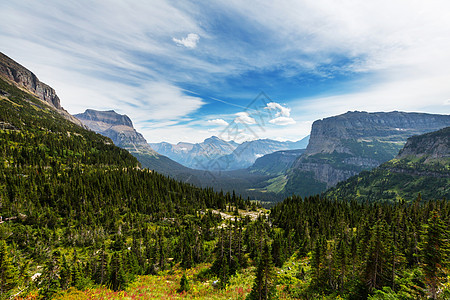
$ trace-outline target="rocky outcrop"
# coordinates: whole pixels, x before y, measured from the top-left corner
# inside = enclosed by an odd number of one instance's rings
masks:
[[[156,153],[150,146],[142,135],[134,129],[131,119],[127,116],[116,113],[114,110],[104,111],[99,111],[88,109],[84,113],[73,115],[77,118],[90,129],[96,132],[111,138],[115,145],[125,149],[132,153],[147,154],[156,155]]]
[[[339,183],[334,187],[328,190],[324,195],[330,198],[341,199],[354,199],[360,201],[390,201],[394,202],[403,201],[414,201],[420,192],[422,200],[450,199],[450,126],[437,131],[417,136],[410,137],[403,148],[395,158],[370,171],[362,172],[358,175]]]
[[[60,103],[60,100],[54,89],[39,80],[36,75],[4,54],[0,52],[0,76],[19,87],[28,91],[57,111],[65,118],[78,125],[82,126],[81,122],[64,110]]]
[[[343,142],[347,140],[370,141],[405,142],[408,137],[434,131],[450,125],[450,115],[441,115],[420,113],[392,112],[382,112],[372,113],[355,111],[353,112],[348,112],[344,114],[315,121],[312,127],[310,140],[307,149],[307,155],[319,153],[331,153],[335,151],[339,153],[351,153],[352,151]]]
[[[325,183],[328,188],[333,186],[339,182],[357,174],[364,170],[369,170],[395,157],[408,137],[437,130],[450,125],[450,116],[420,113],[392,112],[382,113],[384,112],[371,113],[355,111],[336,116],[315,121],[312,127],[309,143],[305,153],[293,165],[292,170],[310,172],[317,181]],[[437,151],[442,152],[443,147],[436,147]]]
[[[419,136],[415,136],[408,138],[407,142],[404,147],[399,153],[397,159],[405,158],[411,156],[422,157],[427,156],[426,162],[434,159],[445,158],[450,158],[450,127],[446,127],[438,131],[426,134]]]

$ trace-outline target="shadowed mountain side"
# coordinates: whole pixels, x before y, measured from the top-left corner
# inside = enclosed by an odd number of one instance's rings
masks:
[[[450,126],[438,131],[422,135],[409,138],[406,144],[397,157],[383,164],[377,168],[371,171],[365,171],[356,176],[352,177],[326,192],[327,197],[342,199],[355,199],[361,201],[412,201],[420,193],[423,199],[428,200],[445,198],[450,200]]]
[[[288,180],[284,192],[288,194],[311,195],[322,192],[340,182],[365,170],[369,170],[395,157],[403,146],[407,138],[416,134],[421,134],[437,130],[450,125],[450,116],[424,113],[388,112],[367,113],[355,111],[336,116],[318,120],[313,123],[310,140],[305,154],[299,157],[288,174]]]

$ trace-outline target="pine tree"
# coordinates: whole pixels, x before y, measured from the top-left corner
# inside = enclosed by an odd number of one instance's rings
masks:
[[[260,256],[258,262],[255,281],[251,291],[247,298],[247,299],[252,300],[267,300],[276,298],[276,276],[272,260],[270,248],[266,241],[264,246],[263,251]]]
[[[378,289],[385,285],[391,283],[392,276],[391,275],[392,265],[391,267],[392,259],[392,242],[393,240],[389,230],[388,230],[386,222],[383,220],[378,222],[373,226],[367,251],[365,271],[365,277],[369,290]]]
[[[316,241],[312,254],[311,262],[312,278],[312,285],[316,287],[323,287],[326,283],[325,265],[326,261],[326,254],[327,244],[325,239],[322,237]]]
[[[447,255],[449,239],[448,238],[448,232],[445,227],[445,225],[436,211],[433,211],[427,225],[424,226],[425,228],[423,235],[423,242],[421,252],[423,266],[422,266],[425,276],[425,281],[429,288],[430,295],[432,299],[437,299],[437,291],[440,280],[443,275],[443,270],[448,262]]]
[[[12,289],[16,288],[17,282],[16,273],[14,268],[9,257],[8,248],[4,240],[0,240],[0,299],[6,299],[9,295]]]
[[[71,280],[71,270],[69,265],[65,256],[63,254],[62,260],[60,274],[60,283],[61,289],[65,290],[66,289],[70,286]]]
[[[109,282],[108,282],[111,288],[115,291],[121,290],[125,288],[127,283],[126,280],[122,265],[122,262],[119,254],[118,253],[114,253],[111,259],[110,267]]]
[[[189,282],[186,276],[186,273],[184,273],[180,280],[180,288],[177,290],[179,293],[186,292],[188,291],[190,287],[189,286]]]
[[[54,294],[58,291],[60,285],[58,276],[59,270],[60,251],[54,251],[51,256],[46,265],[43,276],[43,280],[41,283],[42,288],[40,289],[39,294],[45,299],[51,299]]]
[[[106,281],[107,276],[108,272],[108,262],[109,258],[108,255],[105,250],[105,246],[103,245],[98,255],[97,265],[95,274],[94,275],[94,281],[99,284],[101,285],[105,283]]]

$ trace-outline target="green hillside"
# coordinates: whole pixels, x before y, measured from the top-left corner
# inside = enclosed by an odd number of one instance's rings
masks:
[[[208,213],[208,208],[222,209],[233,200],[235,206],[246,207],[241,198],[216,193],[209,189],[200,189],[140,168],[137,160],[126,151],[113,145],[110,139],[82,128],[64,119],[55,111],[33,96],[0,79],[0,160],[0,215],[2,219],[0,226],[0,240],[5,240],[14,258],[14,265],[19,267],[21,273],[13,276],[20,288],[31,289],[37,288],[43,297],[48,297],[61,287],[68,288],[67,284],[80,287],[96,283],[112,284],[115,289],[128,282],[137,274],[150,273],[181,260],[190,260],[186,264],[200,263],[207,258],[212,250],[207,241],[215,239],[209,229],[220,221],[219,215]],[[107,279],[105,273],[98,277],[98,259],[109,273],[127,271],[121,279]],[[64,263],[69,272],[80,272],[80,277],[62,282]],[[42,273],[42,281],[30,282],[30,275]],[[136,250],[136,242],[141,246]],[[128,246],[135,250],[128,251]]]
[[[450,208],[449,201],[440,199],[424,202],[418,197],[411,206],[403,202],[394,204],[360,203],[353,201],[337,201],[316,196],[307,198],[293,197],[280,202],[269,212],[233,193],[219,193],[180,182],[140,167],[136,159],[126,151],[113,145],[111,140],[75,125],[37,99],[7,82],[0,80],[0,245],[0,299],[221,299],[424,299],[435,296],[444,299],[450,295],[448,251],[445,244],[448,239]]]
[[[410,201],[416,197],[420,192],[422,198],[426,200],[439,199],[450,199],[450,157],[449,153],[450,145],[449,141],[450,133],[450,127],[437,131],[409,138],[407,143],[400,153],[398,157],[383,164],[379,167],[371,171],[366,171],[339,184],[325,193],[327,197],[342,199],[355,199],[361,201],[388,201],[392,202],[399,201]]]

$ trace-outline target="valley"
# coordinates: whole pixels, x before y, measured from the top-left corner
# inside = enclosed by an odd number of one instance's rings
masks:
[[[87,109],[84,113],[73,116],[64,110],[55,91],[41,81],[30,71],[2,54],[0,67],[0,299],[160,299],[164,298],[251,299],[444,299],[450,294],[448,241],[450,219],[450,170],[449,115],[397,112],[370,113],[355,111],[315,121],[309,136],[297,142],[286,142],[264,139],[241,142],[225,141],[213,136],[200,143],[149,144],[141,133],[137,132],[130,117],[115,112]],[[218,169],[198,168],[194,161],[217,165]],[[284,123],[290,114],[278,115]]]

